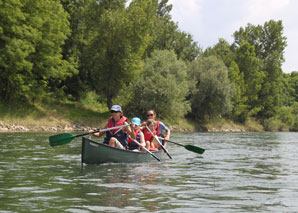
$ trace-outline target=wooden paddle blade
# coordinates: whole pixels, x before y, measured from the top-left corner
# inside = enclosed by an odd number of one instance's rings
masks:
[[[64,133],[62,134],[54,135],[49,137],[49,140],[50,144],[52,147],[55,146],[66,144],[72,141],[76,136],[70,133]]]
[[[205,150],[205,149],[195,146],[191,145],[185,145],[184,147],[188,150],[199,154],[203,154]]]

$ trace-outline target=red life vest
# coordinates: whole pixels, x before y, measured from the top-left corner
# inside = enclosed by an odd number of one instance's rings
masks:
[[[150,130],[149,132],[147,128],[145,128],[143,132],[145,140],[145,141],[149,141],[152,142],[154,138],[150,132]],[[154,135],[158,135],[156,133],[156,130],[154,130],[153,133]]]
[[[117,139],[124,147],[127,147],[127,133],[120,128],[116,129],[110,130],[106,132],[106,138],[104,139],[104,143],[107,144],[109,143],[111,137],[113,137]],[[109,128],[114,127],[120,126],[124,125],[124,124],[127,120],[128,119],[124,116],[122,116],[119,121],[115,124],[114,123],[112,117],[109,118],[107,127]]]
[[[156,135],[159,136],[160,136],[159,129],[159,123],[160,125],[159,121],[156,121],[156,126],[157,124],[156,131]]]
[[[138,140],[136,141],[140,142],[140,136],[139,135],[140,129],[136,129],[135,132],[136,139],[134,140]],[[128,143],[131,143],[133,141],[129,136]]]
[[[122,116],[119,121],[115,124],[114,123],[113,118],[111,117],[109,118],[107,128],[111,128],[113,127],[120,126],[124,125],[124,124],[127,120],[128,119],[124,116]],[[119,131],[119,129],[112,129],[114,130],[109,130],[109,132],[113,135]]]
[[[143,131],[145,139],[145,141],[149,141],[151,142],[153,141],[153,137],[151,133],[149,132],[147,128],[146,127]],[[156,128],[153,132],[153,134],[159,136],[159,121],[156,121],[157,128],[156,126]]]

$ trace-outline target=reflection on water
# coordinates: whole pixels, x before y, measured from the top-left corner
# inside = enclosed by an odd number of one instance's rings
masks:
[[[203,156],[188,151],[182,147],[173,145],[168,146],[173,159],[159,162],[153,160],[152,163],[132,164],[81,165],[80,154],[81,148],[80,139],[76,139],[69,144],[53,148],[48,145],[48,133],[0,133],[0,212],[27,212],[36,211],[59,212],[64,211],[69,212],[130,211],[134,212],[151,211],[176,212],[246,212],[250,211],[269,212],[297,212],[298,206],[296,199],[298,195],[297,148],[297,133],[194,133],[174,134],[172,140],[182,143],[197,145],[207,149]]]

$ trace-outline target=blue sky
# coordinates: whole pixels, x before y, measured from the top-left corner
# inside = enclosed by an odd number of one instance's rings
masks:
[[[248,23],[255,25],[262,25],[267,21],[272,20],[282,20],[284,28],[283,35],[287,37],[287,46],[284,53],[285,59],[282,68],[285,73],[289,73],[293,71],[298,71],[298,0],[169,0],[169,3],[173,5],[171,13],[173,21],[178,23],[179,29],[180,29],[191,34],[200,47],[204,49],[217,43],[219,38],[223,38],[232,44],[233,40],[232,34],[241,27],[246,27]]]

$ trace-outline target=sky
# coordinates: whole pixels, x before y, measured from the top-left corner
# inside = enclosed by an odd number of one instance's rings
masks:
[[[283,72],[290,73],[293,71],[298,71],[298,0],[169,0],[169,4],[174,5],[171,12],[172,20],[178,24],[179,29],[192,35],[194,40],[204,50],[208,47],[216,44],[219,38],[223,38],[231,44],[233,40],[232,34],[241,27],[245,28],[249,22],[254,25],[264,25],[264,23],[270,20],[282,20],[283,26],[284,27],[283,36],[287,37],[287,46],[285,49],[284,55],[285,61],[282,66]]]

